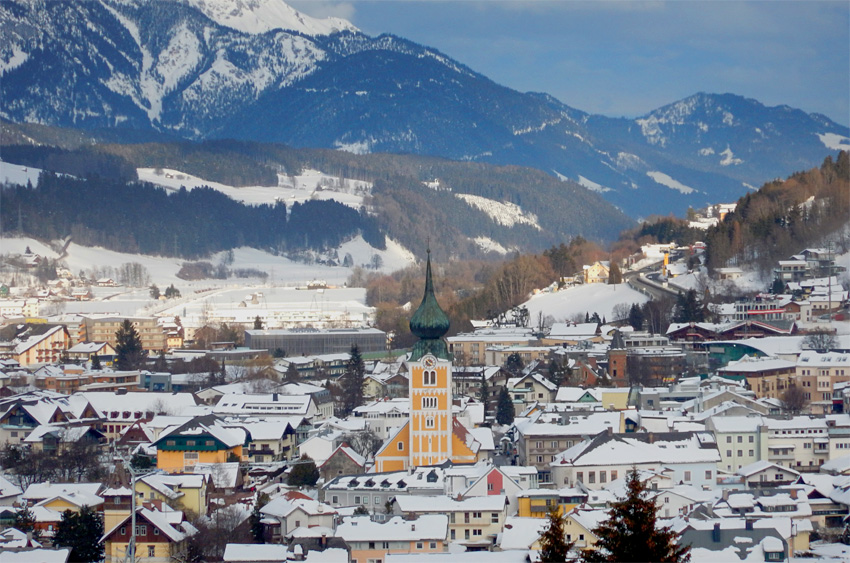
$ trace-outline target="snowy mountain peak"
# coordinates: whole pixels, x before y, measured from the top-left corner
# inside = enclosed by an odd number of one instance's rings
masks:
[[[260,34],[276,29],[292,30],[309,36],[326,35],[346,30],[355,32],[359,30],[349,22],[340,18],[314,18],[299,12],[281,0],[185,0],[186,3],[194,7],[219,24],[248,34]]]

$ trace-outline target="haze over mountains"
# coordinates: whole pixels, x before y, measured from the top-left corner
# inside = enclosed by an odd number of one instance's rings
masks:
[[[170,136],[197,140],[223,138],[286,143],[295,147],[326,147],[361,153],[410,153],[477,162],[529,166],[592,189],[633,217],[675,212],[733,199],[769,180],[818,165],[824,157],[850,145],[850,130],[818,114],[809,114],[786,106],[772,107],[731,94],[697,94],[633,120],[587,114],[543,93],[521,93],[502,86],[435,50],[392,35],[369,37],[342,19],[319,20],[300,14],[279,0],[188,0],[184,1],[90,0],[82,2],[16,1],[0,4],[0,69],[2,97],[0,116],[14,122],[31,122],[88,129],[115,128],[124,140]]]

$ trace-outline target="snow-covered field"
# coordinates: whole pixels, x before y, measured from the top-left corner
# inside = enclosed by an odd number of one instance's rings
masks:
[[[626,284],[609,285],[605,284],[587,284],[566,289],[552,293],[541,293],[532,297],[523,305],[528,308],[530,323],[535,324],[538,317],[538,313],[542,311],[545,316],[551,316],[557,322],[570,320],[579,315],[598,313],[600,317],[604,317],[609,321],[615,318],[614,309],[617,305],[623,303],[629,306],[633,303],[641,304],[649,300],[646,296],[632,289]]]
[[[38,183],[38,179],[41,169],[24,166],[0,161],[0,184],[15,184],[26,185],[28,181],[35,187]]]
[[[97,247],[85,247],[71,243],[62,262],[75,276],[81,271],[89,272],[94,268],[117,268],[126,263],[138,263],[145,267],[152,283],[156,284],[163,290],[173,283],[183,296],[180,300],[165,303],[152,300],[147,288],[107,287],[91,287],[96,300],[66,303],[63,311],[67,313],[114,313],[126,315],[159,313],[165,310],[183,316],[203,306],[203,302],[209,300],[217,306],[236,306],[247,294],[258,291],[268,296],[275,295],[274,288],[290,288],[287,298],[292,297],[298,303],[314,292],[295,292],[294,287],[303,286],[313,280],[323,280],[330,285],[343,286],[352,272],[352,268],[300,263],[256,249],[246,247],[234,249],[231,269],[255,269],[268,273],[268,278],[184,281],[176,276],[185,259],[121,253]],[[377,251],[358,237],[340,246],[338,250],[340,258],[351,253],[355,266],[367,266],[375,253],[382,257],[382,271],[388,272],[407,267],[415,262],[414,255],[394,242],[389,240],[387,251]],[[0,243],[0,254],[23,254],[28,247],[33,253],[52,259],[58,258],[59,243],[53,248],[31,238],[1,238]],[[365,292],[353,297],[331,298],[329,293],[312,303],[316,295],[310,295],[311,306],[327,311],[338,310],[362,313],[365,306]],[[225,253],[219,253],[206,259],[214,265],[220,263]]]
[[[290,205],[296,202],[303,202],[311,199],[332,200],[359,209],[363,202],[363,197],[371,192],[371,183],[361,181],[334,177],[314,170],[307,170],[297,176],[279,175],[278,186],[256,186],[236,187],[207,180],[173,169],[138,168],[137,173],[140,180],[164,187],[169,190],[177,190],[185,186],[187,191],[204,185],[221,192],[233,199],[250,205],[271,204],[280,201]]]

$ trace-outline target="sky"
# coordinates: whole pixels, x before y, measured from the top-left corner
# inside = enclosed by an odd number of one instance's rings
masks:
[[[850,126],[850,3],[846,0],[777,0],[745,1],[707,0],[650,1],[494,0],[346,0],[291,0],[287,3],[311,17],[341,16],[371,36],[390,33],[439,50],[498,83],[520,91],[546,92],[575,109],[615,117],[635,117],[696,93],[731,93],[753,98],[768,106],[783,105],[823,114],[842,125]]]

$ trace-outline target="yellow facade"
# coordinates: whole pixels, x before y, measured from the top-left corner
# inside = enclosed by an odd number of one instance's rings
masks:
[[[438,464],[452,457],[452,398],[450,376],[451,363],[446,361],[438,361],[432,356],[426,356],[422,362],[411,363],[410,384],[411,407],[410,412],[410,465],[417,466]]]
[[[544,496],[537,497],[523,496],[518,497],[518,517],[546,518],[551,507],[557,505],[559,515],[565,515],[580,503],[559,503],[557,495],[544,497]]]
[[[66,510],[76,513],[80,511],[81,507],[60,497],[57,497],[47,502],[42,505],[46,508],[62,513]]]
[[[137,563],[168,563],[174,560],[172,556],[177,554],[173,544],[161,542],[153,543],[137,542],[136,547],[136,557],[135,559]],[[105,563],[119,563],[125,561],[125,556],[128,546],[128,542],[117,542],[107,541],[105,544]]]
[[[157,468],[173,473],[191,472],[192,466],[198,463],[226,463],[231,455],[237,456],[237,459],[242,459],[242,444],[225,450],[199,450],[201,451],[161,450],[157,450]]]
[[[176,510],[189,510],[199,515],[204,515],[207,511],[207,489],[205,484],[200,487],[181,487],[175,492],[183,493],[177,498],[173,499],[166,496],[140,479],[136,484],[135,488],[139,505],[143,501],[161,501]],[[125,517],[130,511],[126,511]]]
[[[410,441],[409,432],[409,422],[406,422],[399,430],[384,446],[376,455],[375,460],[377,472],[401,471],[408,468],[409,460],[409,449],[408,445]]]

